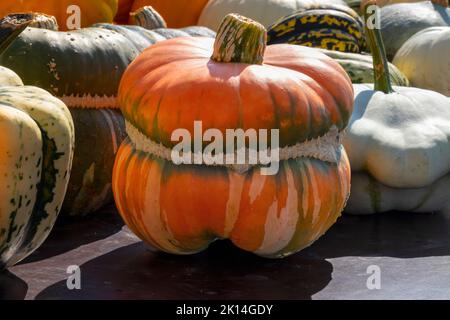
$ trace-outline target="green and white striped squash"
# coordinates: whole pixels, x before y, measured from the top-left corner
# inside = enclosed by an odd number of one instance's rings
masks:
[[[124,121],[116,102],[118,86],[123,73],[127,67],[142,50],[159,41],[179,36],[215,34],[206,28],[194,27],[178,30],[167,29],[147,30],[138,26],[121,26],[109,24],[100,24],[93,27],[67,32],[62,32],[37,28],[27,28],[0,57],[0,63],[16,72],[25,84],[37,86],[47,90],[67,104],[73,117],[76,135],[74,163],[67,194],[63,207],[63,214],[74,216],[86,215],[113,201],[111,187],[112,171],[116,150],[126,136]]]
[[[44,90],[36,87],[22,85],[19,77],[6,68],[0,68],[0,235],[0,270],[11,266],[25,258],[41,245],[51,230],[60,211],[69,180],[74,148],[74,125],[68,109],[63,102]],[[10,15],[0,21],[0,51],[6,47],[5,43],[9,42],[31,22],[32,15]]]
[[[9,69],[4,67],[0,66],[0,83],[5,86],[7,85],[12,86],[18,86],[23,85],[23,83],[19,76],[16,73]]]
[[[322,49],[317,49],[326,55],[336,60],[346,71],[354,84],[367,83],[373,83],[374,79],[373,59],[371,55],[365,54],[359,54],[342,52]],[[410,86],[409,80],[394,64],[388,63],[390,80],[393,85],[400,86]]]

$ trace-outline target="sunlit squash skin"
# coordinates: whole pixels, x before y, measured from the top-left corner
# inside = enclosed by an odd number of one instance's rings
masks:
[[[189,36],[198,37],[208,37],[212,38],[215,37],[215,32],[205,27],[197,26],[191,26],[179,29],[165,28],[160,28],[149,30],[143,28],[139,26],[127,25],[101,24],[97,24],[94,26],[114,31],[121,34],[132,42],[133,44],[140,52],[144,50],[149,46],[161,41],[178,37],[185,37]]]
[[[74,131],[73,122],[68,109],[64,103],[44,90],[35,87],[23,86],[19,77],[12,71],[1,67],[0,72],[0,237],[0,270],[13,265],[26,257],[39,247],[49,234],[60,211],[68,183],[72,163],[74,144]],[[33,21],[33,15],[29,14],[8,16],[0,20],[0,53]]]
[[[450,8],[431,3],[429,0],[415,3],[398,3],[382,7],[380,13],[380,23],[382,35],[385,42],[387,58],[391,62],[397,52],[405,42],[415,34],[420,31],[430,27],[450,26]]]
[[[108,107],[114,105],[114,102],[101,102],[102,98],[110,98],[115,96],[119,82],[124,71],[130,62],[138,55],[139,51],[123,36],[115,32],[101,28],[86,28],[79,30],[67,32],[61,32],[35,28],[27,28],[0,57],[0,64],[15,71],[22,79],[25,84],[35,85],[45,89],[66,101],[69,106],[74,105],[70,98],[80,100],[78,104],[82,107],[83,101],[87,105],[89,99],[97,96],[98,107]]]
[[[394,210],[413,212],[426,212],[444,210],[450,203],[450,99],[438,92],[412,87],[392,86],[388,74],[388,65],[380,30],[367,28],[367,33],[373,57],[375,74],[373,84],[354,84],[355,100],[354,110],[343,143],[347,151],[353,172],[352,189],[346,212],[354,214],[370,214]]]
[[[69,191],[64,203],[63,214],[74,216],[86,215],[113,201],[111,187],[111,177],[115,153],[126,136],[123,117],[117,107],[116,96],[120,80],[125,69],[142,50],[155,43],[169,37],[188,36],[192,28],[192,35],[212,33],[204,28],[193,27],[185,30],[160,29],[153,31],[137,26],[118,26],[110,24],[101,24],[96,27],[86,28],[68,32],[61,32],[28,27],[0,57],[0,64],[12,69],[20,76],[25,84],[44,88],[65,102],[70,109],[74,120],[76,132],[76,145],[73,170],[69,186]]]
[[[19,76],[16,73],[9,69],[4,67],[0,66],[0,83],[3,85],[8,86],[6,85],[13,86],[19,86],[23,85],[23,83]]]
[[[312,6],[319,6],[325,4],[336,4],[345,5],[345,0],[209,0],[201,14],[198,21],[198,25],[206,26],[216,32],[222,20],[227,14],[236,13],[250,18],[262,24],[267,28],[279,19],[284,16],[292,14],[297,11]]]
[[[436,92],[410,87],[393,87],[394,92],[387,94],[374,90],[372,85],[358,84],[355,88],[355,107],[344,142],[353,169],[352,192],[345,212],[356,214],[369,214],[394,210],[413,212],[428,212],[442,210],[450,203],[450,196],[448,192],[450,185],[450,123],[447,119],[450,115],[450,99]]]
[[[127,69],[120,84],[118,101],[127,123],[128,138],[122,144],[118,152],[113,173],[113,190],[117,207],[124,220],[133,232],[155,248],[174,254],[191,254],[201,251],[216,239],[230,239],[238,247],[264,257],[277,258],[288,256],[308,246],[325,232],[337,219],[346,202],[350,188],[350,167],[345,151],[339,143],[338,132],[344,130],[352,111],[352,88],[350,80],[338,63],[311,48],[287,45],[266,46],[265,30],[262,25],[236,15],[229,15],[225,19],[216,39],[198,38],[177,38],[158,43],[145,50]],[[325,146],[333,158],[327,161],[316,155],[280,158],[280,170],[273,175],[262,175],[259,165],[242,172],[226,166],[174,164],[171,159],[155,151],[145,151],[145,145],[154,143],[159,150],[170,150],[176,143],[169,138],[174,129],[183,128],[193,134],[193,122],[201,119],[204,129],[213,128],[225,135],[228,128],[256,129],[279,129],[281,148],[292,148],[323,137],[334,131],[332,144]]]
[[[56,17],[61,30],[67,30],[67,21],[73,13],[72,12],[68,13],[68,8],[73,5],[78,6],[81,14],[80,17],[81,27],[87,27],[94,23],[107,22],[111,23],[118,9],[118,0],[43,0],[3,0],[0,4],[0,17],[6,16],[7,14],[21,12],[41,12]]]
[[[69,215],[85,215],[112,201],[112,194],[110,189],[112,168],[114,156],[114,143],[118,145],[125,137],[124,123],[119,111],[104,112],[116,107],[116,94],[119,81],[128,64],[140,53],[126,38],[116,32],[101,28],[89,28],[68,32],[60,32],[34,28],[27,28],[0,57],[0,64],[12,69],[20,76],[25,84],[44,88],[62,100],[70,107],[74,120],[76,132],[76,145],[74,163],[68,194],[64,203],[63,213]]]
[[[278,174],[271,176],[261,175],[258,167],[242,175],[226,168],[213,168],[194,166],[179,166],[135,149],[128,138],[122,145],[118,153],[114,170],[113,187],[118,208],[124,220],[133,232],[156,248],[170,253],[181,254],[192,254],[203,250],[215,239],[229,239],[238,247],[265,257],[281,257],[290,255],[308,246],[326,232],[337,219],[345,204],[350,187],[350,166],[345,152],[341,149],[339,163],[333,164],[315,159],[303,158],[281,162]]]
[[[55,222],[62,205],[69,179],[74,147],[74,129],[72,119],[66,106],[59,100],[40,88],[25,86],[0,86],[0,108],[13,116],[13,123],[18,125],[19,130],[11,129],[11,122],[6,128],[2,128],[1,148],[2,152],[0,163],[2,208],[0,212],[0,266],[7,267],[23,259],[40,246],[49,233]],[[9,119],[8,115],[3,113],[2,119],[3,126]],[[21,126],[25,127],[21,136]],[[30,136],[30,129],[34,130]]]
[[[30,214],[36,201],[37,192],[36,187],[40,182],[41,172],[36,168],[42,157],[42,134],[37,124],[29,115],[22,111],[0,103],[0,131],[7,133],[0,136],[0,146],[2,150],[0,154],[0,172],[1,176],[0,197],[0,270],[12,265],[17,258],[15,248],[20,241],[24,230],[30,222]],[[23,177],[23,172],[27,173],[26,178],[19,180],[17,174],[18,170]],[[19,206],[18,199],[22,199]]]
[[[425,29],[417,33],[405,42],[401,48],[397,52],[394,58],[393,63],[408,76],[413,86],[438,92],[449,97],[450,97],[450,26],[448,27],[433,27]]]
[[[171,133],[178,128],[185,128],[193,134],[193,123],[197,115],[202,114],[202,121],[205,129],[211,127],[219,129],[225,136],[226,128],[260,129],[280,128],[280,147],[288,146],[324,135],[334,126],[340,131],[345,128],[352,109],[352,90],[348,76],[338,63],[312,48],[284,44],[268,46],[263,65],[236,64],[234,68],[228,68],[226,63],[208,63],[212,54],[214,39],[204,38],[183,37],[160,42],[145,50],[128,68],[120,83],[118,102],[126,119],[148,137],[167,147],[172,147],[178,143],[171,141]],[[265,80],[263,72],[271,72],[272,80]],[[222,81],[226,77],[237,78],[240,82]],[[220,117],[216,117],[217,110],[228,110]],[[156,83],[158,90],[150,90]],[[293,100],[298,101],[298,105],[293,104]],[[192,47],[198,48],[193,52]],[[259,80],[261,76],[265,81]]]

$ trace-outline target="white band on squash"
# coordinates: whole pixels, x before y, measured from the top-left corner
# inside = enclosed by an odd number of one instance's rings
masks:
[[[107,96],[105,95],[101,96],[97,95],[93,96],[89,94],[84,94],[83,96],[77,95],[72,95],[68,96],[66,95],[59,97],[68,107],[75,108],[91,108],[95,109],[100,108],[118,108],[117,101],[117,96]]]
[[[299,158],[303,157],[312,158],[331,163],[337,163],[339,151],[341,147],[341,134],[334,125],[326,134],[318,138],[313,139],[291,146],[281,148],[279,152],[279,161]],[[133,125],[129,121],[125,120],[126,130],[129,137],[135,149],[158,157],[168,161],[173,162],[171,157],[172,149],[153,141],[141,132]],[[213,166],[223,166],[239,172],[245,172],[252,168],[255,164],[210,164]],[[234,159],[238,158],[236,150]],[[249,154],[247,147],[246,149],[246,155]],[[191,163],[193,163],[194,156],[193,154]],[[204,165],[209,165],[204,163]]]

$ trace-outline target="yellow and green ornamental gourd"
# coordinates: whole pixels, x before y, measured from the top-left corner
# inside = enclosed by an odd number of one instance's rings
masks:
[[[285,43],[301,45],[337,51],[345,52],[360,53],[365,49],[365,43],[363,22],[355,11],[345,5],[326,4],[316,5],[307,6],[287,16],[281,18],[268,28],[268,38],[269,44]]]
[[[322,53],[336,60],[346,71],[354,84],[359,83],[373,83],[374,75],[372,56],[361,51],[366,47],[362,20],[358,16],[354,11],[347,7],[336,5],[326,5],[322,4],[308,7],[280,20],[270,27],[268,41],[268,45],[284,43],[314,47]],[[394,65],[389,62],[389,73],[391,80],[394,85],[405,86],[409,86],[409,79]]]
[[[0,71],[0,229],[0,269],[6,268],[25,258],[41,245],[51,230],[61,208],[69,180],[74,147],[74,125],[69,111],[63,102],[41,88],[23,85],[20,78],[10,70],[2,67]],[[0,21],[0,52],[4,50],[10,43],[33,19],[32,15],[10,15]]]

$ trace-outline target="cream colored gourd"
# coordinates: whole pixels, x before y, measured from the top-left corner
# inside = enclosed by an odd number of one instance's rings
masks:
[[[411,85],[422,88],[433,90],[450,97],[450,27],[431,27],[417,33],[406,42],[402,46],[394,58],[393,63],[409,78]]]
[[[19,86],[23,85],[23,83],[19,76],[16,73],[9,69],[4,67],[0,66],[0,85],[7,86]]]
[[[386,71],[387,61],[379,30],[367,30],[374,58],[375,80],[375,89],[369,84],[354,85],[355,97],[354,109],[344,142],[352,166],[352,191],[346,209],[347,213],[364,214],[394,210],[417,212],[435,211],[445,208],[450,202],[450,99],[437,92],[417,88],[399,87],[391,87],[389,78]]]
[[[268,27],[282,17],[290,14],[306,6],[317,4],[325,4],[329,3],[346,5],[345,1],[341,0],[210,0],[203,10],[198,23],[200,25],[208,27],[216,32],[224,16],[230,13],[237,13],[255,20]]]
[[[71,115],[65,104],[45,90],[31,86],[23,86],[20,78],[11,70],[0,67],[0,271],[24,259],[41,245],[51,230],[59,213],[67,188],[72,162],[74,146],[74,128]],[[0,53],[33,21],[34,14],[13,14],[0,20]]]
[[[424,2],[424,0],[377,0],[377,5],[381,7],[384,6],[399,3],[409,3]],[[448,6],[448,4],[447,0],[432,0],[431,2],[444,6]],[[362,0],[361,3],[361,8],[364,8],[365,4],[371,0]]]

